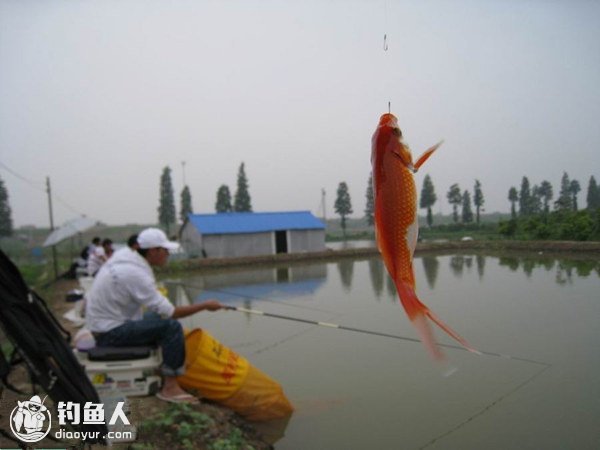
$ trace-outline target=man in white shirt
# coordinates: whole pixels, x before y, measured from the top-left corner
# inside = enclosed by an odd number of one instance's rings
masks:
[[[188,316],[203,310],[216,311],[225,307],[215,300],[208,300],[197,304],[175,307],[157,289],[156,282],[151,266],[163,266],[167,263],[170,249],[177,249],[179,244],[169,241],[162,230],[149,228],[139,234],[137,240],[139,248],[136,252],[128,247],[119,250],[106,262],[98,273],[91,289],[87,295],[86,314],[86,325],[94,335],[98,346],[115,346],[160,345],[163,356],[162,372],[164,377],[163,389],[156,395],[161,399],[172,402],[185,403],[197,402],[196,398],[188,394],[178,385],[176,377],[184,373],[185,353],[185,342],[181,325],[176,319]],[[143,314],[143,306],[147,312]]]
[[[89,276],[95,276],[101,267],[107,260],[110,256],[112,252],[112,240],[108,239],[104,239],[101,245],[95,245],[92,249],[89,254],[87,265],[87,271]]]

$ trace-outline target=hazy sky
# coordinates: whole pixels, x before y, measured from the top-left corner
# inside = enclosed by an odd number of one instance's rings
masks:
[[[389,100],[415,157],[442,137],[446,142],[415,177],[420,192],[424,175],[430,173],[439,199],[433,211],[451,212],[445,196],[452,182],[472,191],[475,178],[482,180],[486,212],[510,210],[506,192],[526,175],[533,186],[545,179],[551,182],[557,195],[563,170],[581,183],[580,204],[584,205],[590,175],[600,181],[600,1],[519,0],[305,1],[100,0],[96,1],[0,0],[0,176],[8,187],[15,225],[49,225],[44,179],[51,177],[57,225],[82,213],[109,224],[156,223],[161,169],[171,166],[177,205],[183,184],[182,160],[195,212],[213,212],[218,186],[226,183],[234,193],[239,163],[245,162],[254,211],[311,210],[320,216],[321,188],[326,188],[327,217],[332,217],[337,186],[342,180],[349,184],[355,217],[363,215],[370,166],[370,140],[381,113],[386,112]],[[388,51],[382,50],[386,33]]]

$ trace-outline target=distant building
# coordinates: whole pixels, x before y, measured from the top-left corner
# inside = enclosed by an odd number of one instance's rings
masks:
[[[190,256],[195,257],[201,256],[215,258],[266,255],[281,253],[296,253],[321,251],[325,249],[325,225],[308,211],[293,211],[290,212],[240,213],[190,214],[182,227],[180,234],[180,240],[183,247]]]

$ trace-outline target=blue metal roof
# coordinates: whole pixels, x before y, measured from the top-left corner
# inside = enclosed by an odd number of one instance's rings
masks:
[[[190,214],[188,217],[189,222],[198,229],[200,233],[204,235],[219,234],[232,234],[253,233],[288,230],[325,229],[325,225],[309,211],[293,211],[291,212],[267,212],[259,213],[255,212],[247,213],[234,212],[230,213],[202,214]]]

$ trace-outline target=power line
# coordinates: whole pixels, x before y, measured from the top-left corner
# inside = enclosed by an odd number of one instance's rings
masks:
[[[21,175],[12,169],[2,162],[0,160],[0,166],[1,166],[10,173],[14,176],[20,179],[28,184],[35,189],[40,191],[42,192],[46,192],[46,191],[42,184],[39,184],[35,182],[30,180],[22,175]]]
[[[47,193],[47,188],[42,185],[35,182],[20,174],[8,166],[4,163],[0,161],[0,165],[7,171],[14,176],[23,181],[33,188],[44,193]],[[65,201],[54,192],[54,198],[69,210],[81,216],[86,215]]]
[[[54,193],[54,198],[60,203],[68,209],[73,212],[81,216],[85,216],[86,214],[80,211],[74,207],[69,204],[60,197]]]

